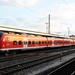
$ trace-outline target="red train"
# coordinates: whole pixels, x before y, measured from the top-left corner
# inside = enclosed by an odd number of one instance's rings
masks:
[[[23,50],[34,49],[39,48],[52,47],[57,47],[66,46],[75,45],[75,40],[69,39],[55,38],[51,37],[47,37],[37,36],[23,35],[12,34],[8,34],[1,32],[0,33],[0,51],[4,51],[15,50]]]

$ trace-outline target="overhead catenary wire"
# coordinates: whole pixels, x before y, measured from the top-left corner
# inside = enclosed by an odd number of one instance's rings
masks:
[[[2,14],[13,18],[14,20],[15,18],[15,16],[9,15],[5,13],[1,12],[0,13]],[[34,21],[31,21],[27,19],[23,18],[21,19],[27,20],[31,23],[34,23]],[[46,18],[46,17],[47,16],[43,17]],[[21,18],[20,16],[19,18]],[[16,18],[17,18],[17,17],[16,16]]]
[[[75,12],[75,10],[64,0],[63,1]]]
[[[15,18],[15,16],[9,15],[5,13],[1,12],[0,13],[1,14],[14,18]]]
[[[14,16],[10,15],[6,14],[7,13],[0,12],[0,14],[1,14],[14,18],[12,19],[19,18]],[[22,19],[26,20],[28,19],[23,18]],[[20,18],[22,17],[18,17]],[[28,20],[28,21],[29,21],[30,20]]]
[[[45,14],[41,13],[38,12],[34,10],[22,5],[15,2],[8,0],[11,2],[17,5],[29,10],[34,12],[43,16],[47,16]]]
[[[22,5],[15,2],[8,0],[11,2],[22,7],[34,12],[43,16],[47,16],[43,14],[31,9]],[[6,15],[7,16],[11,16],[9,17],[15,18],[15,16],[6,14],[7,13],[0,12],[2,14]],[[27,20],[26,18],[25,20]],[[23,17],[23,19],[24,19],[24,18]]]

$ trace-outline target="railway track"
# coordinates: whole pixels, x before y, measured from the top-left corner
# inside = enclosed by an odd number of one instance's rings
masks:
[[[59,58],[64,56],[75,52],[75,50],[69,50],[71,51],[63,52],[62,51],[62,56],[60,53],[49,56],[45,55],[47,56],[42,57],[40,56],[34,59],[30,59],[30,60],[18,63],[14,64],[4,67],[0,68],[0,75],[9,75],[7,74],[11,75],[10,74],[20,70],[22,70],[36,65],[50,61],[54,59]]]
[[[51,72],[46,75],[75,75],[75,66],[74,68],[75,64],[75,58],[72,59],[66,62],[62,65]]]
[[[62,52],[70,51],[70,50],[68,50],[68,48],[65,48],[65,49],[64,48],[54,49],[54,50],[48,50],[46,51],[46,50],[44,51],[27,52],[22,54],[17,54],[12,56],[11,54],[10,56],[3,56],[3,57],[0,57],[0,62],[10,61],[11,60],[21,59],[21,58],[28,58],[28,57],[41,56],[41,55],[44,55],[48,53],[50,53],[50,55],[53,55],[53,54],[58,54],[58,53],[60,54],[61,53],[62,54]],[[71,50],[74,50],[74,48],[71,49]],[[60,50],[60,49],[62,49]],[[66,50],[65,50],[66,49]],[[62,51],[63,50],[63,51]]]

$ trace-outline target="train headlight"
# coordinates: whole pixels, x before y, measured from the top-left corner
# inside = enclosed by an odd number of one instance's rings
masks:
[[[2,46],[5,47],[5,45]]]

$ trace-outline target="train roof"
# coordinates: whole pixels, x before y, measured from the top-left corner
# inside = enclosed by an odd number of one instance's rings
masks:
[[[0,26],[0,30],[1,32],[5,32],[9,33],[9,32],[17,34],[24,34],[33,35],[40,36],[51,37],[60,38],[64,38],[67,39],[65,38],[70,39],[75,39],[75,38],[66,36],[54,34],[49,34],[47,33],[34,31],[21,29],[17,28],[8,27],[4,26]]]

